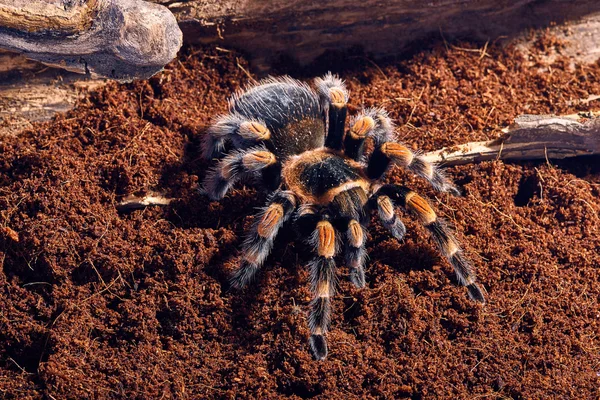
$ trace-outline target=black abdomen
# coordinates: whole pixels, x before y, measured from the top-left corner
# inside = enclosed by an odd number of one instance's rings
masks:
[[[263,120],[271,132],[272,151],[282,161],[292,155],[323,146],[325,133],[325,129],[318,97],[309,87],[298,81],[289,78],[284,80],[274,80],[273,82],[254,87],[233,100],[231,111],[238,113],[248,118]]]

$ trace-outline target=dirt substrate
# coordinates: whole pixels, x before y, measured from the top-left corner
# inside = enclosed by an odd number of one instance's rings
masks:
[[[210,202],[197,191],[208,164],[200,160],[197,145],[213,115],[225,112],[228,94],[248,82],[247,66],[241,55],[216,49],[188,49],[157,78],[126,85],[109,84],[74,110],[15,138],[0,138],[0,394],[5,398],[268,398],[283,396],[334,398],[598,398],[600,394],[600,233],[600,158],[560,162],[503,163],[493,162],[449,168],[449,173],[465,192],[464,198],[436,194],[423,182],[394,168],[388,180],[407,183],[430,197],[441,215],[455,225],[458,236],[476,266],[489,302],[481,307],[470,301],[420,225],[405,215],[408,233],[402,244],[394,241],[375,219],[370,227],[368,287],[358,291],[345,278],[348,272],[342,266],[327,362],[314,362],[308,352],[306,310],[310,299],[306,267],[311,254],[289,229],[282,233],[256,285],[239,293],[228,288],[227,274],[235,265],[244,230],[266,195],[251,188],[238,187],[220,203]],[[354,67],[340,71],[351,89],[351,113],[363,106],[384,105],[398,124],[398,137],[416,149],[433,150],[443,146],[497,137],[502,129],[521,113],[572,113],[599,107],[598,101],[578,102],[600,92],[600,65],[569,67],[565,60],[544,66],[535,55],[526,61],[509,48],[489,47],[486,55],[459,44],[416,55],[407,61],[377,66],[355,55],[337,63]],[[178,199],[169,206],[118,213],[115,205],[127,194],[158,190]],[[540,53],[560,51],[560,43],[540,40]]]

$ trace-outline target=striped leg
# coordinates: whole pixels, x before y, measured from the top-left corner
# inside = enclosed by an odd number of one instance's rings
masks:
[[[374,197],[376,199],[378,214],[382,223],[397,240],[402,240],[406,232],[406,228],[395,211],[394,208],[394,204],[390,197],[378,192]]]
[[[319,220],[310,240],[311,244],[314,245],[317,256],[312,261],[309,266],[310,273],[311,287],[313,294],[313,299],[310,304],[310,308],[308,321],[311,332],[309,342],[312,353],[317,360],[322,360],[326,358],[327,354],[327,342],[325,336],[329,328],[331,317],[331,299],[335,293],[336,281],[336,275],[334,257],[337,250],[337,245],[335,231],[331,223],[326,220]]]
[[[344,139],[344,151],[345,155],[357,161],[363,157],[365,140],[371,136],[374,140],[376,147],[385,142],[391,140],[390,135],[394,128],[391,121],[384,110],[376,108],[369,108],[364,110],[352,119],[348,132]]]
[[[446,177],[443,171],[437,166],[426,161],[422,156],[416,155],[405,146],[395,142],[386,142],[376,148],[371,156],[367,169],[367,174],[370,179],[379,179],[386,171],[392,162],[410,170],[417,175],[429,181],[434,189],[441,192],[449,192],[455,195],[460,195],[460,193],[453,183]]]
[[[366,230],[358,221],[353,219],[348,224],[346,232],[345,260],[349,270],[351,280],[356,287],[361,288],[365,286],[365,275],[364,266],[367,256],[365,245],[366,241]]]
[[[408,169],[417,175],[427,180],[435,190],[442,192],[449,192],[455,195],[460,195],[460,193],[453,183],[446,177],[443,171],[437,166],[428,162],[421,156],[415,154],[405,146],[393,141],[392,136],[394,127],[390,119],[384,111],[380,111],[377,115],[378,118],[377,123],[380,128],[378,133],[375,137],[375,148],[369,160],[367,170],[367,174],[370,179],[380,179],[387,170],[392,162]]]
[[[209,171],[204,181],[203,189],[211,199],[216,200],[222,199],[235,182],[245,173],[261,172],[263,181],[270,190],[274,190],[279,186],[280,180],[280,166],[274,154],[261,147],[240,151],[235,151],[219,161],[213,169]]]
[[[244,149],[269,141],[271,134],[263,121],[248,119],[238,114],[233,113],[219,117],[208,130],[204,138],[202,145],[202,149],[204,158],[209,160],[213,158],[218,157],[222,154],[227,141],[231,141],[236,149]]]
[[[364,143],[368,135],[375,127],[375,121],[373,117],[367,113],[361,113],[352,119],[349,130],[344,140],[344,151],[345,155],[357,161],[359,161],[364,153]]]
[[[295,208],[295,199],[292,193],[288,191],[277,191],[271,195],[266,207],[257,217],[256,221],[248,233],[244,242],[241,265],[234,273],[231,278],[231,285],[235,288],[241,288],[247,285],[254,277],[258,269],[272,250],[274,240],[280,228],[283,224],[290,216]]]
[[[375,195],[382,197],[387,196],[392,200],[414,214],[419,220],[429,231],[440,250],[448,260],[453,267],[460,284],[467,287],[470,298],[478,302],[485,303],[484,293],[476,281],[476,275],[473,268],[465,257],[458,242],[445,222],[439,218],[425,199],[405,186],[391,185],[383,185]]]
[[[351,280],[357,288],[361,288],[365,286],[365,279],[364,266],[367,256],[365,247],[366,237],[366,230],[364,226],[368,223],[368,215],[367,210],[368,196],[361,187],[355,187],[343,191],[336,195],[328,207],[328,213],[335,224],[335,229],[340,232],[344,232],[344,253],[346,264],[349,269]]]
[[[341,150],[347,113],[347,104],[349,96],[343,80],[336,76],[329,73],[322,78],[317,78],[315,81],[321,101],[321,106],[323,110],[327,115],[328,125],[328,133],[325,142],[326,147],[337,150]]]

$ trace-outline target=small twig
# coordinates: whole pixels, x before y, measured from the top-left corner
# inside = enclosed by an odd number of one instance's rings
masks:
[[[453,45],[451,45],[452,49],[467,52],[480,53],[480,58],[478,59],[482,59],[484,57],[492,57],[486,52],[488,45],[489,42],[486,42],[483,48],[479,49],[474,49],[464,48]]]
[[[185,72],[185,73],[189,75],[190,73],[189,71],[184,65],[179,58],[178,60],[177,58],[177,61],[179,65]]]
[[[496,159],[496,161],[500,160],[502,156],[503,146],[504,146],[504,142],[501,142],[499,152],[498,150],[498,155]]]
[[[426,87],[423,87],[419,95],[415,101],[415,103],[407,120],[405,124],[405,125],[409,125],[411,119],[414,114],[415,111],[417,106],[418,106],[418,102],[419,102],[424,92],[425,88]]]
[[[487,50],[489,42],[490,41],[486,41],[486,42],[482,50],[481,49],[481,54],[479,58],[479,60],[483,59],[485,56],[489,56],[488,52],[487,54]]]
[[[441,36],[443,40],[443,42],[447,52],[449,51],[449,48],[448,43],[443,33],[441,26],[439,26],[439,31]]]
[[[484,125],[486,125],[491,115],[495,109],[495,106],[492,106],[492,107],[486,116],[485,120],[484,121]]]
[[[219,22],[216,26],[217,32],[219,39],[224,40],[224,38],[222,34],[222,27],[220,23]]]
[[[592,101],[594,101],[600,99],[600,95],[591,95],[587,97],[589,98],[584,99],[580,99],[569,101],[567,101],[566,105],[570,106],[582,104],[586,105]]]
[[[171,204],[169,203],[175,199],[171,198],[167,198],[160,194],[154,193],[149,193],[146,195],[141,197],[132,195],[128,196],[121,201],[117,205],[117,210],[121,212],[144,208],[148,206],[165,206]]]
[[[33,374],[29,372],[28,372],[22,367],[11,357],[7,358],[18,367],[23,373],[28,374]]]
[[[354,58],[358,58],[366,60],[368,62],[378,70],[378,71],[385,79],[387,82],[389,79],[389,78],[384,72],[375,62],[368,58],[363,56],[356,56],[354,57],[350,57],[351,59]]]
[[[104,288],[99,291],[94,293],[81,301],[81,303],[86,302],[94,297],[103,293],[110,290],[111,287],[116,283],[118,279],[114,279],[111,283]],[[56,320],[52,323],[54,324],[54,323]],[[58,318],[59,317],[55,318],[58,319]]]
[[[485,203],[480,200],[474,198],[474,200],[484,207],[490,207],[493,209],[502,216],[508,219],[509,220],[518,228],[523,232],[528,231],[530,231],[530,229],[524,227],[516,222],[512,216],[505,213],[499,210],[496,206],[491,203]]]
[[[22,287],[25,287],[33,285],[47,285],[52,286],[52,284],[47,282],[31,282],[29,283],[23,284]]]
[[[543,176],[541,174],[538,168],[536,167],[534,168],[540,180],[538,183],[538,185],[540,189],[540,201],[543,202],[544,198],[544,192],[542,183],[544,182]]]
[[[485,356],[480,360],[476,363],[476,364],[469,372],[471,373],[485,360],[491,356],[489,354]]]
[[[579,200],[586,204],[590,209],[596,218],[597,219],[599,219],[598,215],[596,211],[589,202],[583,199],[579,198],[578,200]]]
[[[252,83],[257,83],[256,78],[255,80],[247,69],[246,69],[240,64],[239,60],[240,59],[236,57],[236,63],[238,67],[242,70]]]

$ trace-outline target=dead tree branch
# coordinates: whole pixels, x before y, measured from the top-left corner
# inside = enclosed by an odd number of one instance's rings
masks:
[[[546,115],[523,115],[516,118],[515,123],[504,131],[505,135],[501,138],[495,140],[483,142],[472,142],[427,153],[423,156],[430,162],[437,162],[447,165],[465,164],[496,159],[511,160],[557,159],[587,155],[600,154],[600,119],[597,114],[590,113],[585,115],[556,116]]]

